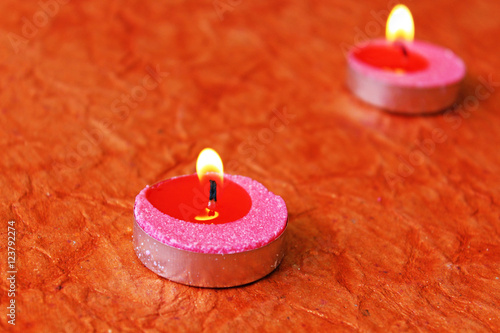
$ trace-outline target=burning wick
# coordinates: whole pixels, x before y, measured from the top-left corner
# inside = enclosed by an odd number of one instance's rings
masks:
[[[209,200],[208,204],[208,208],[210,209],[214,209],[216,205],[217,199],[217,183],[213,180],[209,180],[210,184]]]
[[[406,58],[408,57],[408,53],[407,49],[404,44],[399,42],[395,42],[396,45],[399,46],[403,54]]]
[[[201,221],[209,221],[214,219],[218,217],[219,213],[215,211],[217,199],[217,183],[212,180],[208,180],[210,181],[210,185],[209,200],[207,206],[201,215],[196,216],[194,220]]]
[[[209,178],[219,177],[220,184],[222,184],[224,176],[223,169],[223,164],[219,155],[211,148],[204,148],[198,156],[196,167],[197,174],[200,182],[200,185],[203,189],[203,195],[205,198],[206,190],[206,179],[208,178],[210,186],[208,202],[202,211],[198,215],[193,218],[198,221],[208,221],[213,220],[219,216],[219,212],[216,211],[217,195],[217,185],[216,181]],[[211,175],[215,173],[217,175]]]

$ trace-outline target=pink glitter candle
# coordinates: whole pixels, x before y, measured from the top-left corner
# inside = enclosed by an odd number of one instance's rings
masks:
[[[354,94],[364,101],[390,111],[414,114],[434,112],[442,110],[452,105],[458,95],[461,82],[465,75],[465,66],[462,60],[449,50],[432,44],[419,41],[413,41],[413,21],[410,13],[403,5],[397,5],[389,17],[387,29],[387,39],[377,39],[358,45],[352,49],[348,55],[348,75],[347,82],[349,87]],[[391,27],[391,21],[404,24],[403,19],[409,20],[409,31]],[[395,21],[390,19],[396,17]]]
[[[227,287],[250,283],[268,274],[278,266],[284,254],[284,234],[287,223],[287,208],[282,198],[270,192],[261,184],[247,177],[224,174],[218,187],[216,205],[208,210],[212,189],[202,185],[198,173],[169,179],[145,188],[137,195],[134,210],[135,219],[134,230],[134,242],[136,254],[146,267],[156,273],[173,281],[196,286],[209,287]]]

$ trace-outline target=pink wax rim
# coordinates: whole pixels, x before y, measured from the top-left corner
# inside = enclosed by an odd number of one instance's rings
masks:
[[[138,224],[148,235],[169,246],[184,250],[203,253],[213,253],[226,254],[246,251],[258,248],[270,243],[282,234],[286,226],[287,220],[287,208],[283,199],[267,190],[263,185],[247,177],[224,174],[225,179],[231,180],[246,190],[252,201],[251,207],[247,214],[236,221],[222,224],[203,224],[184,221],[163,213],[155,207],[147,198],[148,187],[144,188],[136,197],[134,211],[135,218]]]
[[[463,61],[450,50],[428,43],[420,41],[415,41],[404,44],[409,53],[414,53],[424,57],[428,65],[420,70],[401,73],[376,67],[360,59],[355,55],[359,54],[359,50],[366,47],[381,46],[386,46],[390,43],[384,39],[376,39],[356,46],[348,55],[348,61],[350,68],[360,73],[377,81],[397,86],[420,88],[432,88],[450,85],[458,83],[464,78],[466,69]]]

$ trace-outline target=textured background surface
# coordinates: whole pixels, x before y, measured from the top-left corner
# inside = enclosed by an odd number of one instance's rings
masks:
[[[73,1],[47,8],[51,18],[45,18],[37,1],[2,1],[0,58],[1,238],[1,330],[13,328],[6,322],[7,283],[6,276],[7,220],[16,221],[18,266],[17,283],[17,332],[83,332],[176,330],[236,332],[271,329],[349,331],[500,331],[500,183],[499,46],[493,41],[500,31],[500,4],[489,1],[410,1],[420,39],[447,46],[463,57],[469,69],[457,113],[424,117],[406,117],[387,114],[356,100],[346,89],[343,50],[362,38],[380,36],[389,1],[276,1],[224,0],[159,4],[154,1]],[[219,151],[229,172],[252,177],[286,200],[290,215],[288,252],[280,268],[266,279],[239,289],[216,290],[193,288],[165,281],[142,266],[131,248],[133,198],[144,186],[172,176],[194,172],[196,155],[207,145]],[[276,112],[287,113],[285,125],[276,127]]]

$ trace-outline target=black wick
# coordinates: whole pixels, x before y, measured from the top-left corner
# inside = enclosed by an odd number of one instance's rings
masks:
[[[408,57],[408,52],[404,44],[399,42],[396,42],[396,44],[400,47],[402,52],[405,57]]]
[[[401,48],[404,56],[407,57],[408,57],[408,52],[405,46],[403,45],[401,45]]]
[[[217,200],[217,183],[213,180],[209,180],[210,184],[209,201],[212,201],[212,199],[215,203]]]

